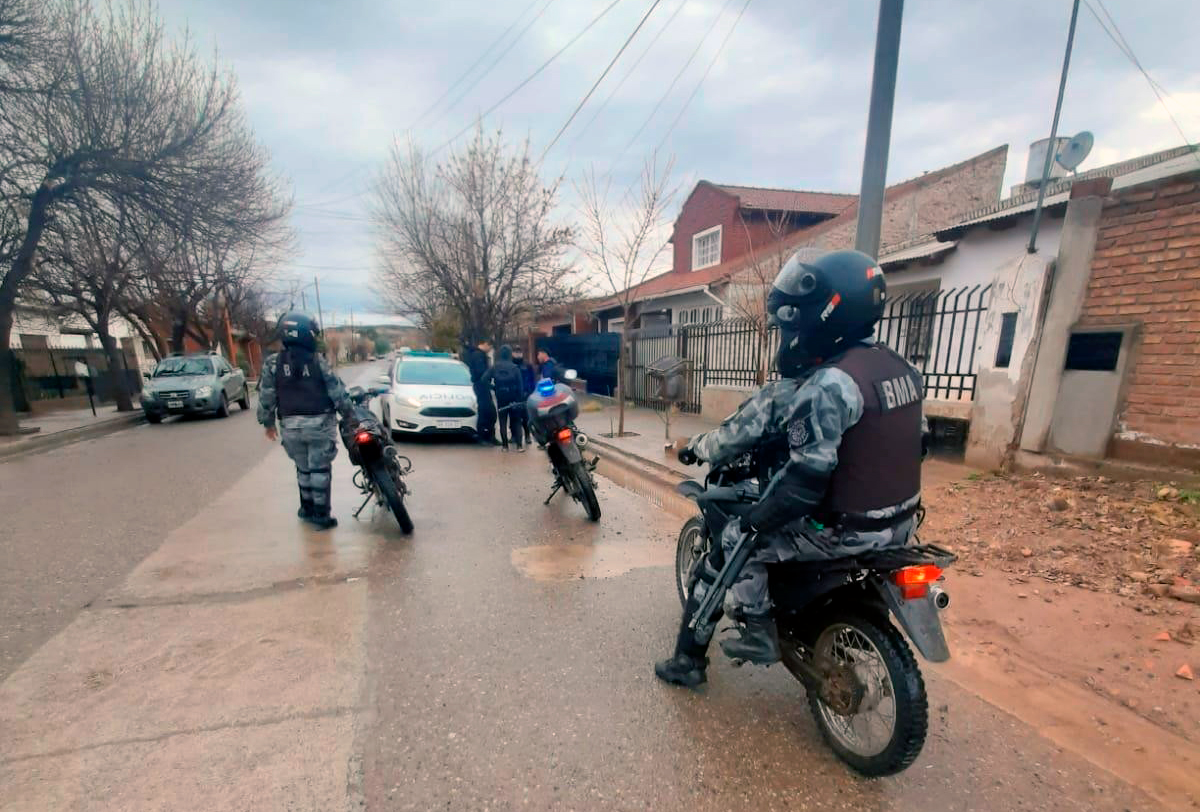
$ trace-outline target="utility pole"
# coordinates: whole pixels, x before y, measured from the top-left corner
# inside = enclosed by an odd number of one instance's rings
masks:
[[[319,283],[318,278],[314,275],[314,283],[315,294],[318,310],[318,328],[323,332],[323,316],[319,291]],[[330,363],[336,366],[337,361],[336,357],[331,359]]]
[[[1057,156],[1056,140],[1061,110],[1063,102],[1079,7],[1079,0],[1074,0],[1069,26],[1068,34],[1055,109],[1053,116],[1049,141],[1047,145],[1046,156],[1038,194],[1027,252],[1031,254],[1036,253],[1036,242],[1043,210],[1045,192],[1053,162]]]
[[[300,292],[302,303],[302,309],[307,313],[307,303],[305,289],[301,288]]]
[[[877,259],[880,246],[883,208],[899,52],[903,6],[903,0],[880,0],[880,6],[861,189],[860,193],[855,248]]]

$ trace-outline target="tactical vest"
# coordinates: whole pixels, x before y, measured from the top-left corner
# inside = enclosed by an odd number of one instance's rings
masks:
[[[303,415],[312,416],[333,413],[334,405],[327,391],[325,380],[316,356],[310,353],[304,353],[305,357],[293,359],[293,352],[286,348],[277,356],[275,375],[278,414],[282,417]]]
[[[921,465],[923,382],[920,375],[898,355],[886,346],[877,344],[852,348],[830,365],[851,376],[860,390],[864,403],[862,418],[844,434],[838,450],[838,463],[831,479],[825,506],[834,514],[860,514],[897,505],[919,494]]]

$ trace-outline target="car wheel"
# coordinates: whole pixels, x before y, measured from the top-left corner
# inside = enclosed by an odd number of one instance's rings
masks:
[[[242,410],[249,410],[251,406],[250,394],[249,391],[248,384],[245,384],[241,396],[238,400],[238,404]]]
[[[229,405],[227,396],[223,393],[222,393],[219,405],[215,413],[216,417],[221,418],[225,418],[229,416]]]
[[[162,422],[163,418],[162,414],[147,412],[145,414],[147,421],[151,424],[159,424]]]

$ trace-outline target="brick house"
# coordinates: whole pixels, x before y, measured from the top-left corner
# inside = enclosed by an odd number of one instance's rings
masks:
[[[769,257],[810,245],[826,248],[852,247],[857,223],[857,195],[721,185],[701,180],[683,204],[672,233],[673,264],[671,270],[639,285],[632,296],[637,308],[638,327],[705,322],[736,315],[726,297],[730,284],[748,284],[748,270]],[[955,223],[968,212],[998,201],[1009,147],[1005,145],[958,163],[891,186],[885,192],[882,238],[885,249]],[[617,306],[594,310],[604,330],[622,330],[624,321]]]
[[[1200,469],[1200,153],[1193,170],[1118,191],[1105,200],[1077,331],[1087,331],[1092,336],[1108,336],[1119,354],[1121,337],[1130,341],[1123,383],[1108,449],[1110,457],[1145,462],[1174,463]]]

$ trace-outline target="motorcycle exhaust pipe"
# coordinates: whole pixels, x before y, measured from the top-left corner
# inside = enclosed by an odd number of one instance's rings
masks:
[[[929,589],[935,606],[939,610],[944,610],[949,606],[950,598],[948,594],[939,586],[934,585]]]
[[[579,448],[586,448],[589,442],[589,439],[587,435],[579,432],[575,432],[575,442]]]

